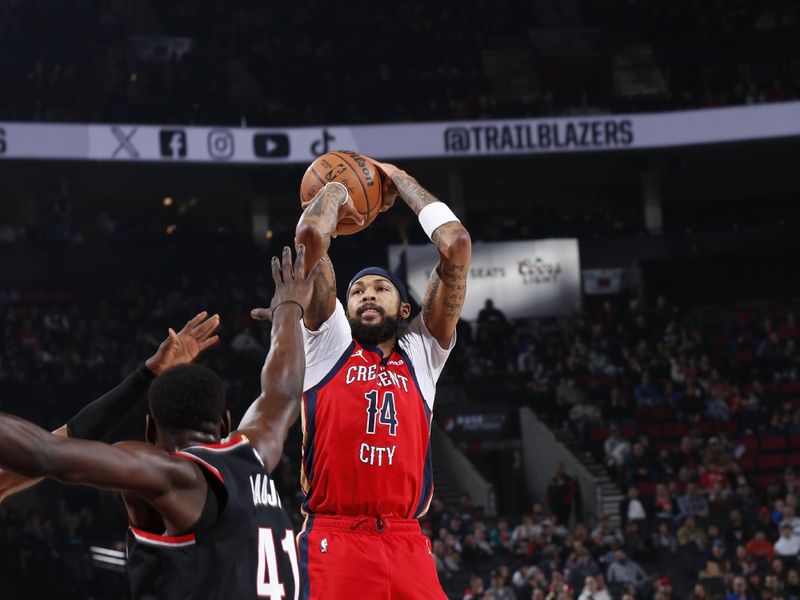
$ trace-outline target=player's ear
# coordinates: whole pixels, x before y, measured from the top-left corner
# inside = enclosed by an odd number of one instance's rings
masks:
[[[230,411],[226,408],[222,416],[220,427],[220,437],[225,438],[229,436],[231,431],[231,416]]]
[[[400,313],[403,320],[404,320],[408,318],[411,312],[411,307],[410,303],[401,303]]]
[[[156,429],[155,420],[148,414],[146,416],[145,439],[147,443],[155,445],[157,444],[157,433]]]

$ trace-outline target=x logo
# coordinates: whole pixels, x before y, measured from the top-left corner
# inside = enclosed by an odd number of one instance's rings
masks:
[[[131,141],[138,128],[134,126],[127,135],[122,127],[114,126],[111,129],[113,135],[118,140],[119,144],[113,153],[111,158],[116,158],[117,154],[122,150],[124,150],[128,153],[129,157],[138,159],[140,156],[138,151]]]

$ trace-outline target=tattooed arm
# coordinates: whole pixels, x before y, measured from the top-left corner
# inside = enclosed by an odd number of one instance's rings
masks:
[[[466,284],[469,265],[471,258],[471,240],[469,234],[459,221],[451,221],[440,226],[433,232],[432,240],[439,250],[439,263],[432,273],[425,292],[422,309],[423,319],[428,329],[443,349],[449,347],[459,319],[466,295]],[[392,165],[378,163],[377,165],[387,179],[384,191],[385,203],[391,206],[393,194],[398,195],[418,215],[424,207],[439,200],[419,184],[412,176]]]
[[[313,295],[304,317],[304,324],[311,331],[317,330],[330,316],[335,308],[336,290],[335,273],[331,262],[327,254],[332,238],[336,236],[336,226],[341,217],[352,216],[358,223],[363,223],[363,219],[356,209],[344,185],[328,183],[305,207],[296,229],[295,244],[305,244],[305,265],[307,273],[322,258],[324,262],[321,274],[315,279]]]

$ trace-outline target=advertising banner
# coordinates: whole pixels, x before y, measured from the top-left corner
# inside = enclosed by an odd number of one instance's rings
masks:
[[[477,243],[472,247],[472,262],[468,273],[467,294],[462,316],[468,320],[475,320],[488,298],[509,318],[560,316],[572,313],[580,301],[581,289],[581,274],[577,239],[550,239],[526,241]],[[398,271],[404,254],[409,291],[417,302],[421,302],[429,278],[438,261],[438,252],[432,244],[403,246],[395,245],[389,247],[389,268]]]
[[[338,149],[349,149],[383,159],[441,158],[654,149],[800,136],[800,101],[749,106],[646,114],[624,114],[528,119],[338,126],[327,125],[293,128],[204,127],[176,125],[0,123],[0,159],[39,159],[62,160],[191,162],[225,164],[243,164],[308,163],[325,152]]]

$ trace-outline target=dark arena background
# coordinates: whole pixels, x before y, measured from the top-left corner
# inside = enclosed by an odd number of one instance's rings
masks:
[[[170,327],[178,327],[201,309],[220,314],[222,342],[199,359],[222,376],[235,421],[259,392],[259,374],[269,343],[269,326],[250,320],[250,308],[268,305],[273,289],[268,260],[294,238],[301,178],[310,161],[327,150],[350,149],[402,167],[453,208],[473,238],[473,259],[457,344],[438,385],[432,432],[435,496],[423,525],[443,588],[451,599],[536,600],[672,599],[787,600],[800,598],[798,487],[800,483],[800,266],[800,8],[795,1],[563,0],[373,3],[273,2],[0,0],[0,409],[54,430],[151,355]],[[112,494],[46,482],[0,503],[0,599],[126,599],[125,510]],[[334,239],[331,250],[341,296],[350,277],[366,263],[384,264],[404,278],[419,304],[433,249],[411,211],[400,201],[361,234]],[[277,475],[282,498],[299,531],[300,427],[289,437]],[[145,406],[117,428],[113,440],[142,438]]]

